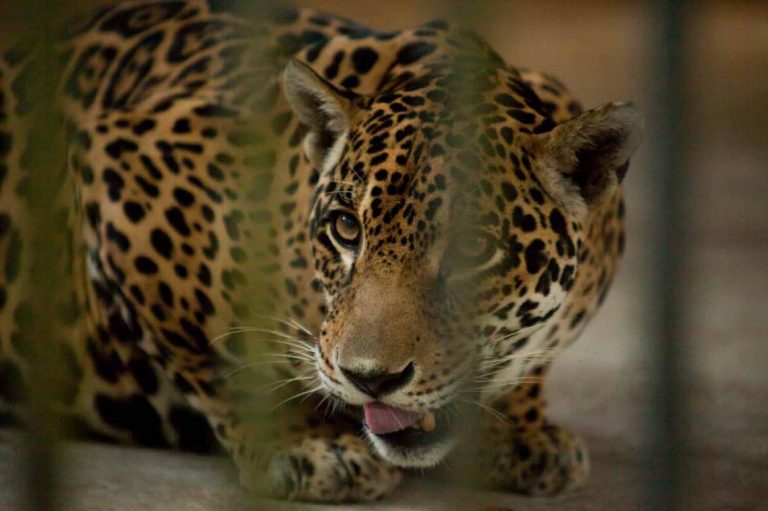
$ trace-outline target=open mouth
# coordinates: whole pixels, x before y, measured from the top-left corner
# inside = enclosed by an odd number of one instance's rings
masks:
[[[422,413],[400,409],[378,402],[364,404],[365,423],[368,433],[375,437],[377,444],[386,446],[386,451],[396,451],[401,455],[396,458],[401,459],[403,455],[414,454],[418,451],[423,454],[432,447],[444,446],[451,437],[453,423],[451,415],[444,409],[440,409]],[[401,461],[396,464],[407,465],[421,465],[414,459],[414,463]],[[440,451],[446,450],[440,447]]]

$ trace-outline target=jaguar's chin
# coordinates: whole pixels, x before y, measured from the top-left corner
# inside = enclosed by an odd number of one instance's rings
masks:
[[[420,420],[407,427],[393,431],[374,433],[370,425],[366,424],[365,432],[379,455],[391,464],[405,468],[430,467],[437,465],[446,457],[456,443],[456,434],[453,416],[444,409],[439,409],[424,414]]]

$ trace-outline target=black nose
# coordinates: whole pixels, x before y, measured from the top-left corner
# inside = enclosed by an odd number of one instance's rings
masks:
[[[401,372],[395,373],[373,372],[358,372],[343,368],[339,369],[354,386],[363,392],[373,397],[380,397],[389,394],[406,385],[414,376],[414,368],[413,363],[409,363]]]

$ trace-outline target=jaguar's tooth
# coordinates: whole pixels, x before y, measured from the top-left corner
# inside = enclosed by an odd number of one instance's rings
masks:
[[[435,429],[436,425],[436,421],[434,413],[428,412],[420,419],[419,424],[424,431],[429,432]]]

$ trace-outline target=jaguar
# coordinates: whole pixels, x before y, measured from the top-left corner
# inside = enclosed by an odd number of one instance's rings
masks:
[[[0,404],[4,415],[27,421],[37,351],[30,349],[40,300],[61,303],[66,312],[42,319],[55,334],[44,350],[57,365],[55,411],[68,429],[126,443],[200,451],[224,449],[236,463],[243,484],[271,496],[317,502],[372,501],[393,492],[407,470],[449,463],[471,466],[484,485],[527,495],[556,495],[582,485],[589,471],[588,451],[580,438],[547,418],[543,390],[553,358],[577,338],[605,298],[625,246],[622,182],[642,134],[642,117],[631,103],[607,103],[587,111],[559,81],[547,74],[510,65],[480,37],[436,20],[409,30],[385,32],[311,9],[218,0],[129,0],[110,5],[56,33],[55,63],[43,72],[55,77],[54,115],[61,132],[45,142],[64,151],[62,172],[34,167],[39,105],[29,90],[45,48],[25,43],[4,51],[0,65]],[[50,170],[58,187],[65,283],[45,297],[35,295],[32,234],[35,209],[28,174]]]

